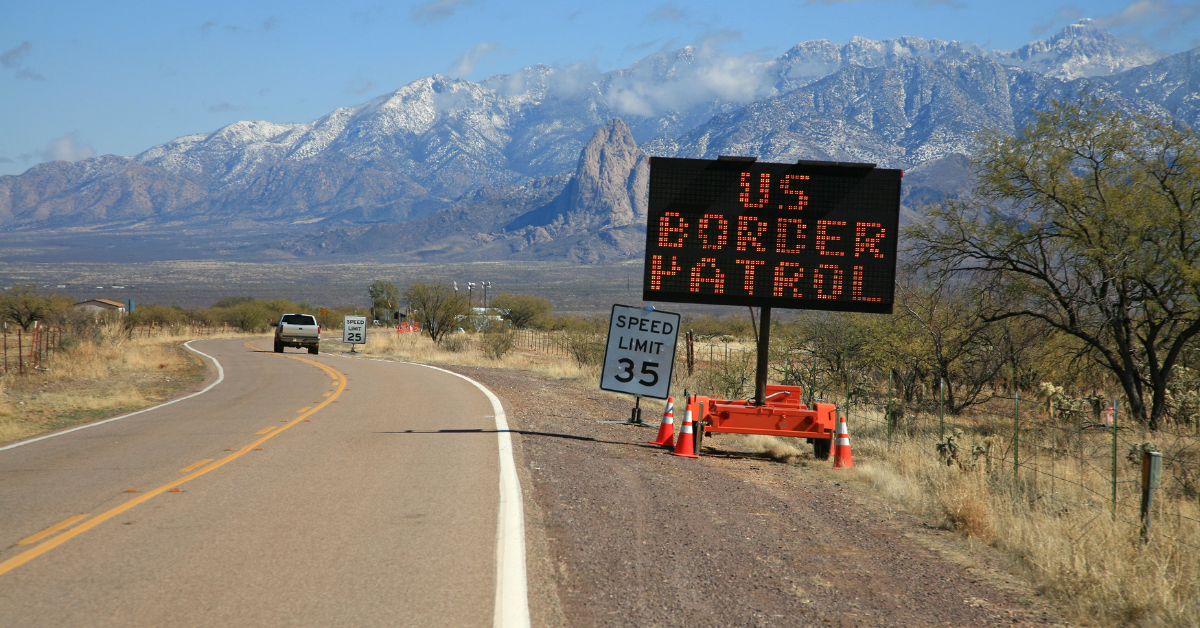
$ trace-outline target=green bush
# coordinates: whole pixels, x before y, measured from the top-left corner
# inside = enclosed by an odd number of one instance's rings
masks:
[[[514,342],[513,333],[506,327],[498,326],[494,326],[485,330],[482,340],[481,349],[484,355],[491,359],[500,359],[513,348]]]
[[[565,338],[568,352],[579,366],[595,366],[600,364],[603,359],[605,348],[605,335],[587,330],[576,329],[566,331]]]

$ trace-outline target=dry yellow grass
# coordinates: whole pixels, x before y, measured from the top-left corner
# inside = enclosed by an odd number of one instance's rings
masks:
[[[42,433],[147,407],[170,397],[203,377],[204,367],[182,347],[182,343],[196,337],[186,329],[158,335],[129,338],[120,325],[101,326],[92,337],[81,340],[63,351],[50,354],[45,370],[20,375],[11,373],[0,378],[0,443],[28,438]]]
[[[572,360],[531,351],[513,349],[499,359],[492,359],[483,355],[478,346],[479,340],[477,335],[465,335],[447,336],[440,345],[435,344],[427,335],[414,333],[399,334],[387,331],[369,334],[367,345],[360,345],[357,351],[367,355],[427,364],[499,367],[529,372],[542,377],[596,384],[599,380],[599,367],[594,365],[581,366]]]
[[[1200,624],[1200,506],[1182,493],[1159,490],[1149,543],[1140,542],[1137,506],[1141,488],[1136,481],[1119,483],[1117,519],[1113,521],[1109,482],[1101,472],[1111,464],[1110,436],[1102,432],[1088,437],[1100,441],[1084,451],[1106,452],[1080,466],[1079,461],[1065,456],[1056,460],[1022,458],[1022,473],[1014,484],[1010,458],[1003,459],[996,437],[964,436],[960,452],[992,445],[991,454],[963,455],[963,464],[946,464],[934,451],[936,437],[894,438],[889,448],[881,416],[864,416],[850,427],[856,467],[846,474],[870,485],[880,494],[914,512],[941,521],[943,525],[1005,551],[1026,574],[1079,622],[1101,625],[1186,627]],[[759,437],[742,443],[787,460],[796,444],[771,442],[789,440]],[[1119,480],[1134,480],[1139,472],[1121,456]]]

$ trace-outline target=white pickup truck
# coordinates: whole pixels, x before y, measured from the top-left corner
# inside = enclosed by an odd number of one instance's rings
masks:
[[[320,327],[314,316],[307,314],[299,314],[289,313],[282,315],[279,321],[271,325],[275,327],[274,344],[274,352],[282,353],[285,346],[301,348],[307,348],[310,354],[319,354]]]

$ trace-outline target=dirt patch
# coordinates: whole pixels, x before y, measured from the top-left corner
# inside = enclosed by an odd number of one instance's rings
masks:
[[[1025,585],[997,567],[1003,561],[987,547],[971,547],[963,538],[900,512],[813,459],[784,464],[753,453],[726,436],[705,439],[705,455],[698,460],[675,457],[646,442],[654,437],[658,419],[650,416],[648,428],[596,422],[629,418],[630,401],[568,382],[536,379],[524,373],[491,368],[449,367],[487,385],[504,400],[511,428],[519,433],[518,463],[526,496],[532,614],[537,626],[1066,626],[1062,617]]]

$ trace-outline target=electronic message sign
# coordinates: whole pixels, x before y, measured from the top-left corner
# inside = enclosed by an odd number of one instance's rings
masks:
[[[650,161],[649,204],[643,299],[649,301],[761,306],[786,308],[891,313],[893,304],[899,210],[902,170],[877,169],[873,165],[806,161],[793,164],[757,163],[745,158],[709,160],[652,157]]]

